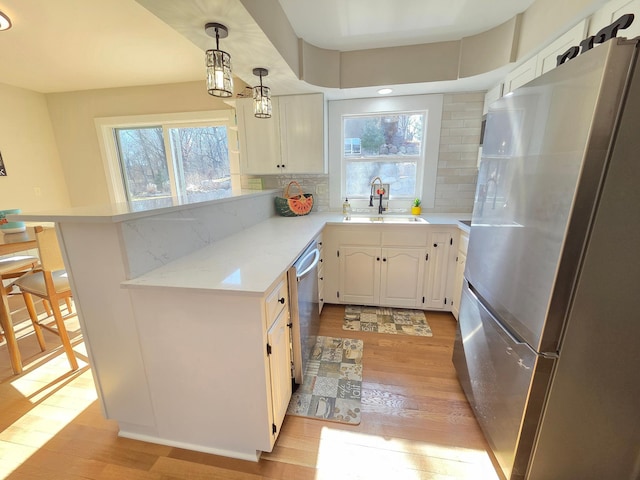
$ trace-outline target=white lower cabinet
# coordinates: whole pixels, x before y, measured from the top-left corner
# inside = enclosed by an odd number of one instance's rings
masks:
[[[321,313],[325,302],[325,274],[324,270],[325,260],[325,252],[323,238],[321,233],[316,239],[317,245],[320,255],[320,259],[318,265],[317,273],[318,279],[318,303],[319,313]]]
[[[455,271],[454,284],[452,292],[452,300],[451,311],[455,318],[458,319],[461,297],[464,278],[464,273],[466,262],[466,256],[469,238],[468,233],[462,233],[459,240]]]
[[[284,309],[280,313],[267,332],[267,351],[269,362],[271,377],[271,388],[272,406],[274,421],[272,428],[276,430],[272,433],[276,434],[284,419],[292,393],[291,348],[290,342],[289,311]]]
[[[337,227],[326,230],[324,235],[330,252],[334,247],[336,251],[335,260],[328,254],[326,267],[327,285],[336,285],[335,298],[328,299],[339,303],[396,307],[446,310],[450,309],[449,277],[448,273],[454,259],[451,255],[455,229],[441,231],[428,226],[414,226],[405,228],[389,226],[364,226],[359,230],[353,226],[342,229]],[[359,240],[365,244],[352,244]],[[334,260],[336,265],[331,265],[330,260]],[[325,291],[326,298],[331,291]]]
[[[382,248],[381,255],[380,305],[394,305],[400,307],[415,308],[423,288],[423,273],[425,266],[425,248]]]
[[[148,287],[128,290],[133,308],[148,389],[152,404],[153,426],[142,430],[120,422],[120,435],[204,452],[256,461],[261,451],[271,452],[278,436],[291,395],[291,370],[289,304],[287,279],[283,275],[265,295]]]
[[[339,280],[340,284],[339,297],[343,303],[350,303],[374,305],[379,304],[380,274],[380,261],[381,251],[379,247],[353,246],[341,246],[339,252]]]
[[[449,310],[451,302],[448,290],[448,273],[451,261],[451,255],[453,244],[453,234],[448,231],[431,233],[427,259],[428,267],[425,272],[425,281],[424,296],[422,301],[424,309],[442,309]]]

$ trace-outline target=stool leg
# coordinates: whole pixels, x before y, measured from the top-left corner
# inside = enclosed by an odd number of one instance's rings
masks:
[[[77,370],[79,367],[64,322],[59,306],[58,299],[53,298],[51,302],[51,306],[61,341],[69,362],[71,366],[72,370]]]
[[[5,288],[0,280],[0,326],[4,332],[7,342],[7,347],[13,371],[15,375],[22,373],[22,361],[11,319],[9,306]]]
[[[42,330],[38,322],[38,315],[36,311],[32,296],[28,292],[23,292],[22,295],[34,329],[41,351],[46,351],[46,343],[43,335]]]
[[[51,309],[47,300],[43,298],[42,301],[43,306],[48,317],[53,315]]]

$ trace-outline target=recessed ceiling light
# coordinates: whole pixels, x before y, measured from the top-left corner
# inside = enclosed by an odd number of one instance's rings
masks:
[[[393,90],[390,88],[383,88],[377,91],[377,93],[381,95],[385,95],[391,93]]]
[[[10,19],[4,13],[0,11],[0,31],[7,30],[12,26]]]

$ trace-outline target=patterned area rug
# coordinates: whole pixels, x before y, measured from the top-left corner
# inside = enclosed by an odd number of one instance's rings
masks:
[[[305,370],[303,384],[293,393],[287,413],[293,415],[353,424],[360,424],[361,414],[362,358],[363,342],[359,340],[318,336],[310,359]]]
[[[423,311],[417,310],[360,306],[346,306],[343,324],[343,330],[376,332],[381,333],[413,335],[414,336],[426,336],[431,337],[433,334]]]

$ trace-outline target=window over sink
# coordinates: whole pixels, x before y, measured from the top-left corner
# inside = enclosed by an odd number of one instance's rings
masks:
[[[370,183],[374,177],[380,177],[385,184],[389,184],[390,195],[388,203],[390,211],[409,211],[413,198],[420,197],[426,209],[434,204],[443,98],[442,94],[406,96],[333,101],[329,102],[329,154],[332,179],[330,186],[330,204],[332,209],[339,209],[344,198],[348,197],[353,209],[365,209],[369,206]]]

